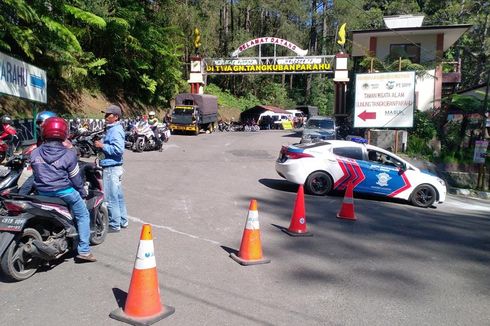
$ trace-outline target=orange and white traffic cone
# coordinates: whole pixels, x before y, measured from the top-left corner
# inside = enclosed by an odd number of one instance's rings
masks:
[[[349,182],[346,189],[342,205],[340,210],[337,215],[337,218],[349,220],[354,221],[356,220],[354,209],[353,191],[354,187],[352,183],[350,182]]]
[[[257,201],[253,198],[250,203],[246,224],[244,230],[240,248],[238,255],[231,253],[230,257],[240,264],[245,266],[250,265],[263,264],[270,263],[270,260],[263,257],[261,244],[259,220],[258,218]]]
[[[312,236],[313,234],[307,231],[306,218],[305,210],[304,193],[304,189],[303,184],[299,185],[293,212],[291,219],[290,224],[288,229],[283,229],[281,230],[291,236]]]
[[[144,224],[142,228],[139,245],[124,309],[119,308],[110,313],[111,318],[133,325],[150,325],[160,320],[169,316],[175,312],[174,308],[169,306],[163,305],[160,296],[153,242],[152,233],[150,224]]]

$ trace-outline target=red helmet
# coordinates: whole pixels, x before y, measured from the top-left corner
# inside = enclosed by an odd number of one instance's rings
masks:
[[[62,118],[58,117],[50,117],[44,121],[41,125],[41,135],[44,140],[51,139],[59,140],[64,141],[68,136],[68,125],[66,121]]]

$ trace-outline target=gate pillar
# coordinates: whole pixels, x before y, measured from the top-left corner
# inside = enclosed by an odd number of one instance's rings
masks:
[[[190,85],[190,93],[199,94],[204,94],[204,87],[205,83],[202,71],[203,65],[201,56],[192,56],[190,64],[191,69],[190,70],[190,74],[188,82]]]
[[[348,115],[347,111],[346,102],[347,86],[349,81],[348,72],[348,61],[349,55],[345,53],[341,52],[335,55],[334,88],[334,95],[335,100],[334,105],[334,116],[339,117],[344,117]]]

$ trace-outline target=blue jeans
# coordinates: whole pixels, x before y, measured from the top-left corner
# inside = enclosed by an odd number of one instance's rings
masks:
[[[123,166],[115,166],[113,167],[104,167],[103,172],[103,180],[105,200],[108,204],[109,220],[109,227],[113,229],[119,230],[120,228],[128,223],[126,206],[123,193],[122,185],[121,180],[122,182]]]
[[[79,237],[79,241],[78,245],[77,250],[79,254],[86,254],[90,253],[90,218],[88,210],[85,202],[81,197],[78,191],[74,191],[68,194],[57,196],[67,203],[75,218],[77,225]]]

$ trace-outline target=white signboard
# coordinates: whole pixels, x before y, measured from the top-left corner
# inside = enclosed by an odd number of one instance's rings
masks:
[[[43,70],[34,66],[13,58],[0,52],[0,93],[2,93],[19,97],[38,102],[45,103],[47,102],[47,83],[46,72]]]
[[[488,141],[477,140],[475,143],[473,162],[479,164],[484,164],[485,162],[486,154],[488,146]]]
[[[369,74],[356,74],[356,81],[355,106],[354,124],[354,128],[405,128],[413,126],[413,118],[415,102],[415,72],[410,72],[375,73]]]
[[[273,44],[282,46],[287,48],[293,51],[299,56],[306,56],[308,51],[309,50],[303,50],[293,43],[283,39],[274,37],[261,37],[249,41],[239,46],[231,55],[232,57],[236,57],[242,52],[252,47],[263,44]]]

